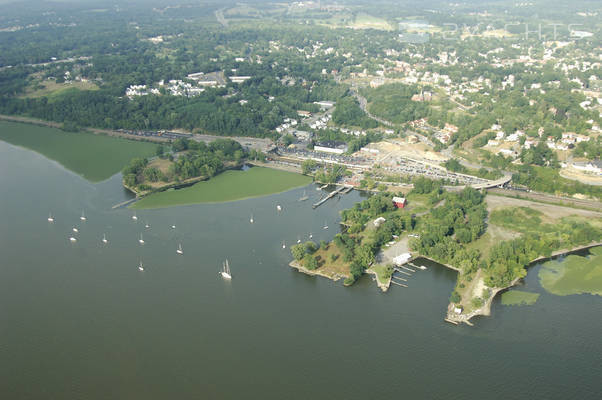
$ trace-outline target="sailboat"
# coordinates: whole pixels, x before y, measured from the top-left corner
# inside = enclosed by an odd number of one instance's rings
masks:
[[[282,211],[282,207],[279,205],[277,205],[277,209],[278,211]]]
[[[282,248],[285,249],[286,247],[285,241],[283,241],[282,244]]]
[[[181,244],[178,244],[178,249],[176,251],[177,254],[183,255],[183,252]]]
[[[53,219],[52,214],[49,214],[48,221],[48,222],[52,222],[50,223],[54,222],[54,217]]]
[[[220,273],[223,278],[228,280],[232,279],[231,273],[229,265],[227,258],[226,260],[223,264],[222,270]]]
[[[308,200],[309,196],[308,198],[306,191],[304,189],[303,196],[298,200],[300,201],[304,201]]]
[[[73,226],[72,230],[74,233],[78,233],[78,228],[74,227]]]
[[[324,230],[327,230],[329,228],[326,220],[325,223],[323,227]]]
[[[312,239],[313,238],[313,234],[311,232],[309,235],[309,239]]]
[[[84,211],[82,211],[82,215],[80,216],[80,220],[82,221],[86,221],[86,217],[85,216]]]
[[[297,244],[301,243],[301,240],[299,235],[298,237]]]
[[[102,243],[107,244],[108,242],[108,240],[106,238],[106,234],[103,234]]]
[[[251,214],[250,223],[253,224],[254,223],[254,219],[253,214]]]
[[[176,225],[172,225],[171,228],[174,229],[176,228]]]
[[[143,237],[141,233],[140,236],[139,242],[142,246],[145,242],[145,240],[144,242]]]
[[[145,229],[146,227],[147,229],[151,227],[150,226],[148,222],[148,220],[145,225]]]
[[[132,214],[132,220],[137,221],[138,218],[135,212],[133,216]]]
[[[138,268],[138,269],[140,272],[144,271],[144,267],[142,261],[140,261]]]
[[[76,242],[78,240],[73,236],[68,239],[72,242]]]

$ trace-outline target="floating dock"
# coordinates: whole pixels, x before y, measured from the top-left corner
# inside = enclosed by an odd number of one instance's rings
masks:
[[[392,280],[391,283],[399,286],[407,288],[408,286],[404,284],[399,283]]]

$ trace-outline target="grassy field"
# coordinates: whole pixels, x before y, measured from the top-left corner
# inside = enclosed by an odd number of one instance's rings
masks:
[[[375,29],[380,30],[391,31],[395,29],[395,27],[388,23],[385,19],[377,17],[363,13],[359,13],[354,22],[350,26],[351,28],[356,29]]]
[[[130,207],[138,209],[163,208],[173,206],[203,203],[212,203],[232,201],[248,198],[257,197],[285,191],[297,187],[306,185],[311,182],[311,178],[302,175],[289,172],[259,167],[254,167],[246,171],[226,171],[207,181],[200,182],[192,186],[178,190],[173,190],[152,194],[135,203]]]
[[[151,143],[131,141],[124,139],[87,133],[71,133],[52,128],[32,125],[0,121],[0,140],[38,152],[48,158],[58,162],[66,168],[82,176],[89,181],[98,182],[107,179],[119,171],[134,157],[146,157],[154,154],[156,145]]]
[[[504,292],[501,297],[502,304],[511,306],[514,305],[533,305],[537,300],[540,295],[537,293],[526,292],[517,290],[509,290],[511,291]]]
[[[54,81],[43,81],[37,86],[28,88],[25,95],[21,97],[34,98],[45,96],[57,96],[71,90],[98,90],[98,86],[91,82],[83,82],[79,81],[68,83],[57,83]]]
[[[562,296],[574,294],[583,294],[587,293],[591,294],[602,295],[602,247],[590,249],[591,255],[587,258],[575,255],[570,255],[560,262],[554,260],[545,263],[539,271],[539,277],[541,285],[549,292],[558,295]]]

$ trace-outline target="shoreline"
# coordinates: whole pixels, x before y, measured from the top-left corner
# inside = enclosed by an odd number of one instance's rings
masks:
[[[374,276],[374,278],[373,278],[376,283],[378,288],[384,293],[386,293],[390,287],[391,283],[392,277],[391,277],[384,283],[379,280],[378,275],[375,271],[370,268],[365,270],[365,273]]]
[[[330,275],[323,273],[318,269],[314,270],[309,270],[301,265],[297,260],[294,260],[289,263],[290,267],[297,270],[297,271],[305,274],[311,276],[318,276],[323,277],[336,282],[342,279],[346,278],[346,276],[335,274],[337,275]]]
[[[498,293],[509,289],[517,285],[522,278],[515,278],[510,284],[504,287],[496,288],[491,288],[491,294],[481,307],[467,314],[456,314],[454,311],[454,303],[449,303],[446,316],[445,321],[450,322],[455,324],[464,323],[471,326],[474,324],[469,321],[474,317],[479,316],[491,316],[491,306],[494,299]],[[529,262],[529,265],[524,268],[528,270],[533,264],[544,261],[550,260],[563,255],[601,246],[602,246],[602,242],[593,242],[588,244],[575,247],[571,249],[563,249],[555,251],[549,256],[541,256]]]

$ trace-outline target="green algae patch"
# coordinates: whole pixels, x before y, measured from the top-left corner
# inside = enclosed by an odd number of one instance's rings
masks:
[[[296,187],[305,186],[311,182],[311,178],[300,174],[262,167],[253,167],[246,171],[234,170],[228,170],[206,181],[200,182],[186,188],[155,193],[143,198],[130,207],[136,209],[147,209],[204,203],[215,203],[232,201],[263,196],[286,191]]]
[[[533,305],[537,300],[540,295],[539,293],[535,293],[516,290],[511,290],[502,294],[501,300],[503,305],[510,306]]]
[[[0,121],[0,139],[16,146],[27,148],[61,164],[65,168],[92,182],[99,182],[107,179],[119,172],[133,157],[148,157],[154,155],[157,145],[153,143],[133,141],[120,138],[83,132],[65,132],[54,128],[18,123]]]
[[[561,261],[547,261],[541,268],[539,272],[539,277],[541,285],[549,292],[553,294],[563,296],[575,294],[589,294],[602,295],[602,247],[591,248],[589,257],[585,257],[574,255],[570,255]]]

